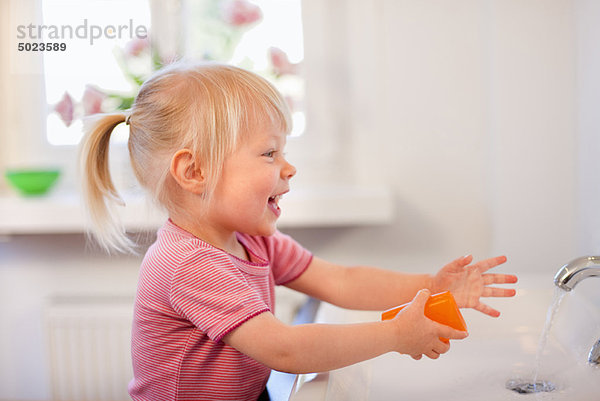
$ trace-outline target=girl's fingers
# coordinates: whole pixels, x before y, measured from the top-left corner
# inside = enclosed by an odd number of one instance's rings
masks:
[[[450,339],[454,339],[458,340],[466,338],[468,335],[468,333],[464,331],[457,330],[451,327],[437,323],[438,327],[438,333],[439,337]],[[441,342],[439,343],[443,344],[445,343]]]
[[[431,294],[430,290],[428,289],[420,289],[413,299],[412,303],[419,306],[423,311],[425,307],[425,305]]]
[[[467,255],[454,260],[446,265],[443,269],[447,271],[455,272],[459,272],[463,271],[464,268],[472,262],[472,257],[471,255]]]
[[[439,354],[443,354],[449,351],[450,347],[449,341],[448,343],[447,343],[440,341],[439,341],[434,345],[433,350],[434,351]]]
[[[496,257],[483,260],[475,264],[474,266],[477,266],[478,270],[482,273],[490,269],[506,262],[507,260],[506,256],[498,256]]]
[[[482,297],[512,297],[516,295],[516,291],[515,289],[511,289],[492,287],[484,287],[482,294]]]
[[[435,343],[430,351],[428,351],[425,355],[432,359],[437,359],[442,354],[447,353],[450,348],[450,344],[448,343],[443,342],[440,340]]]
[[[479,303],[478,305],[474,307],[474,309],[487,315],[496,318],[500,316],[500,312],[498,310],[494,309],[487,305],[482,303]]]
[[[459,262],[462,266],[466,266],[472,262],[473,258],[473,256],[469,254],[457,260],[461,261]]]
[[[440,355],[440,354],[432,350],[429,351],[424,354],[429,358],[432,359],[438,359]]]
[[[518,280],[517,276],[513,275],[501,274],[483,274],[482,276],[484,284],[484,285],[495,284],[499,284],[516,283]]]

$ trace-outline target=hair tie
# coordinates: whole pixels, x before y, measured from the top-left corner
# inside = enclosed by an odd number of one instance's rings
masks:
[[[127,125],[130,125],[130,121],[131,115],[130,113],[129,116],[128,114],[125,120],[125,124]]]

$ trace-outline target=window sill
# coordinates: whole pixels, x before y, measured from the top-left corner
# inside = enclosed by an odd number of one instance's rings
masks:
[[[392,196],[387,188],[372,188],[349,186],[341,187],[295,189],[281,200],[280,205],[283,211],[279,221],[279,227],[323,227],[385,224],[390,222],[393,215]],[[12,194],[0,194],[0,235],[33,234],[74,233],[84,232],[89,226],[79,195],[75,193],[57,191],[46,196],[34,198],[25,198]],[[141,196],[124,196],[127,207],[121,210],[121,219],[128,231],[152,231],[161,226],[167,216],[152,206]]]

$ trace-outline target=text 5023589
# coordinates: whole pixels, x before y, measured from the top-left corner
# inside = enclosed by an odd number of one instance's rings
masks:
[[[17,51],[32,51],[36,52],[38,51],[42,52],[49,51],[65,51],[67,47],[66,43],[62,42],[19,42],[17,46]]]

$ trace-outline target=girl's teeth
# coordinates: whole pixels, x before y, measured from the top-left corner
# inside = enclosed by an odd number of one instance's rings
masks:
[[[275,195],[277,196],[273,196],[269,198],[269,202],[271,202],[275,204],[277,207],[278,205],[278,203],[281,197],[280,195]]]

